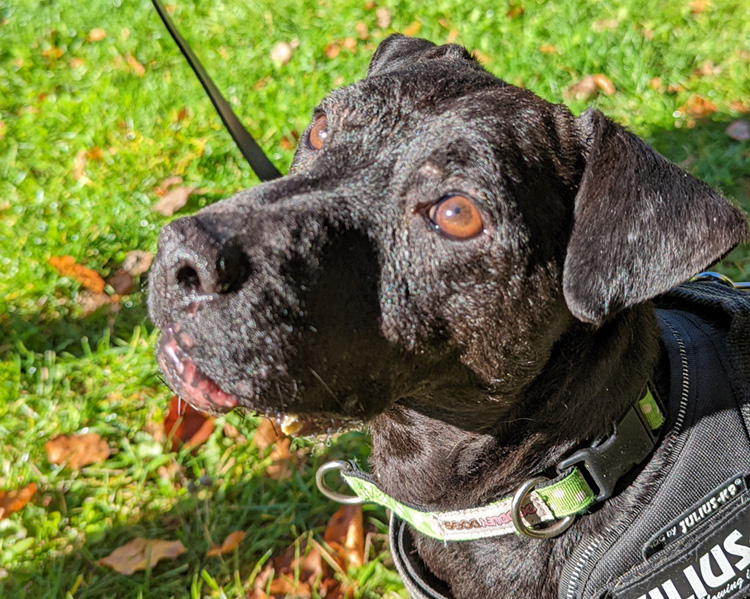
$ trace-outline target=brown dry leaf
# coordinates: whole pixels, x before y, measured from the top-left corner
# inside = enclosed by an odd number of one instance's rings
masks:
[[[54,60],[60,58],[63,54],[63,50],[56,46],[54,46],[42,52],[42,56],[48,59]]]
[[[696,69],[694,70],[693,74],[698,77],[702,77],[715,76],[721,74],[721,67],[717,66],[711,60],[706,60]]]
[[[490,63],[492,59],[489,55],[479,50],[474,49],[472,54],[482,65],[486,65]]]
[[[285,65],[291,60],[293,53],[293,49],[292,45],[281,40],[274,45],[270,53],[271,61],[278,65]]]
[[[567,99],[588,100],[594,99],[600,90],[606,94],[611,95],[615,93],[616,89],[611,80],[604,74],[587,75],[576,83],[572,85],[565,90],[564,95]]]
[[[369,38],[369,30],[367,25],[362,20],[355,25],[354,29],[359,39],[364,41]]]
[[[170,190],[155,204],[150,208],[154,211],[166,216],[170,216],[185,205],[192,194],[196,191],[195,187],[181,186]]]
[[[37,490],[37,485],[32,482],[25,487],[12,491],[4,491],[0,490],[0,520],[6,518],[11,514],[20,510],[28,503]]]
[[[273,461],[266,469],[265,473],[270,478],[274,480],[283,480],[288,479],[291,475],[293,466],[295,459],[290,452],[291,439],[287,438],[283,438],[276,442],[271,452],[270,456]]]
[[[694,15],[703,13],[709,6],[710,4],[709,0],[690,0],[688,5],[692,14]]]
[[[390,10],[384,7],[381,7],[376,9],[376,18],[377,24],[381,29],[385,29],[389,27],[391,23],[392,17]]]
[[[162,559],[173,559],[186,552],[187,550],[180,541],[172,541],[157,539],[136,538],[112,552],[109,556],[101,559],[96,563],[100,565],[109,567],[121,574],[130,575],[137,571],[152,568]]]
[[[357,47],[357,42],[355,38],[351,37],[348,37],[343,40],[342,47],[346,50],[350,52],[354,52]]]
[[[506,17],[512,19],[522,15],[525,13],[524,7],[519,4],[511,5],[509,9],[506,13]]]
[[[207,553],[207,557],[223,555],[231,552],[238,547],[245,535],[244,531],[236,531],[229,534],[225,539],[221,546],[212,546]]]
[[[339,54],[341,50],[341,46],[339,42],[335,41],[330,43],[326,45],[324,49],[324,53],[328,58],[332,59],[336,58]]]
[[[345,571],[350,567],[361,567],[364,563],[364,541],[363,518],[361,506],[357,505],[344,505],[329,519],[324,535],[324,540],[337,554],[339,563]]]
[[[410,37],[417,35],[421,29],[422,23],[418,21],[414,21],[403,30],[403,34]]]
[[[79,281],[85,288],[97,293],[104,292],[105,282],[98,273],[88,268],[76,263],[75,259],[72,256],[67,255],[63,256],[51,256],[47,262],[63,276],[67,276]]]
[[[85,317],[90,315],[105,306],[113,307],[113,302],[117,301],[116,296],[110,296],[103,292],[98,293],[88,290],[82,290],[78,295],[76,300],[81,309],[81,315]]]
[[[88,42],[97,42],[102,40],[106,38],[107,34],[103,28],[95,28],[90,31],[87,38]]]
[[[255,434],[253,438],[253,442],[260,452],[263,452],[275,442],[283,436],[280,431],[279,427],[271,420],[267,418],[263,418],[257,426]]]
[[[543,44],[538,47],[538,50],[544,54],[553,54],[557,52],[557,50],[555,46],[551,44]]]
[[[135,289],[135,282],[133,276],[128,272],[123,269],[121,269],[106,279],[106,283],[112,287],[117,296],[130,295]]]
[[[684,105],[677,109],[679,113],[689,115],[696,118],[702,118],[717,111],[718,107],[712,102],[701,96],[695,95],[689,98]]]
[[[223,426],[223,431],[224,436],[238,443],[244,444],[247,441],[238,428],[226,421]]]
[[[84,179],[88,180],[84,173],[85,166],[86,160],[86,152],[87,151],[83,150],[78,151],[74,160],[73,169],[73,175],[75,180],[78,181]]]
[[[70,60],[70,67],[74,69],[81,67],[85,64],[85,60],[79,57],[75,57]]]
[[[214,418],[196,410],[184,401],[180,401],[176,395],[170,401],[170,406],[164,422],[164,431],[167,438],[171,438],[171,451],[178,451],[183,445],[189,449],[193,449],[205,443],[215,429]]]
[[[614,18],[610,19],[606,19],[597,21],[592,23],[592,29],[596,32],[610,31],[616,29],[619,23],[618,19]]]
[[[147,272],[150,267],[153,260],[153,253],[139,250],[134,250],[127,253],[122,265],[122,269],[130,274],[134,277],[139,276]]]
[[[451,44],[455,42],[458,38],[459,36],[459,31],[454,28],[449,30],[449,32],[445,42],[447,44]]]
[[[750,123],[743,119],[735,121],[728,126],[725,131],[730,138],[740,141],[744,141],[750,139]]]
[[[156,187],[155,192],[157,196],[161,197],[167,194],[171,188],[183,182],[183,178],[179,176],[171,176],[166,178]]]
[[[664,90],[661,78],[657,77],[654,77],[649,81],[648,86],[657,91],[663,92]]]
[[[617,91],[612,81],[606,75],[602,74],[596,74],[593,76],[597,87],[607,95],[612,95]]]
[[[143,77],[145,73],[145,68],[129,51],[126,55],[126,59],[128,64],[138,77]]]
[[[743,114],[750,112],[750,104],[739,101],[733,101],[729,104],[733,110]],[[0,129],[2,128],[0,125]]]
[[[317,582],[317,589],[321,596],[334,599],[341,596],[336,594],[337,581],[331,577],[331,569],[323,559],[321,552],[315,545],[308,552],[306,540],[290,545],[283,554],[267,564],[255,581],[252,599],[280,599],[292,597],[299,598],[312,596],[312,588]],[[270,577],[270,595],[265,593]]]
[[[60,435],[45,443],[45,451],[50,462],[57,465],[64,464],[75,471],[87,465],[106,460],[112,451],[105,442],[96,432],[76,435]]]

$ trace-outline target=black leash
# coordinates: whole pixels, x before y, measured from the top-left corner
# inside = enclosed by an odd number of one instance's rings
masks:
[[[282,176],[281,172],[275,167],[254,139],[241,123],[236,115],[211,79],[187,43],[173,24],[160,0],[151,0],[154,6],[167,29],[195,73],[217,111],[224,124],[243,155],[257,176],[263,181],[268,181]]]

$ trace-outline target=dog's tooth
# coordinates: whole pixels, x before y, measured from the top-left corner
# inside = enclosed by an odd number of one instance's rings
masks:
[[[281,421],[280,426],[282,432],[287,435],[293,435],[302,430],[303,424],[296,415],[284,415]]]

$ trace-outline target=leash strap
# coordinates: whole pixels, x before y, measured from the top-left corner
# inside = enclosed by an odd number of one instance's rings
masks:
[[[160,0],[151,0],[165,26],[173,39],[190,65],[214,106],[227,129],[246,160],[261,181],[267,181],[281,177],[281,173],[272,163],[238,118],[207,73],[185,40],[180,34],[172,22]]]
[[[408,523],[417,531],[429,537],[445,541],[467,541],[519,532],[533,537],[534,527],[586,512],[591,505],[610,496],[618,479],[626,472],[646,458],[657,442],[654,431],[662,426],[664,420],[663,409],[647,387],[642,397],[618,423],[613,434],[601,444],[580,450],[561,463],[560,474],[556,479],[537,485],[520,485],[531,489],[520,498],[507,497],[483,506],[461,510],[437,512],[399,501],[383,492],[368,473],[359,470],[353,462],[335,462],[324,465],[318,472],[318,487],[328,496],[335,500],[351,503],[372,502],[387,508],[401,520]],[[333,492],[325,485],[323,474],[335,468],[356,496],[349,497]],[[521,523],[514,522],[514,510],[518,511]],[[551,527],[562,532],[567,526],[560,528],[557,523]]]

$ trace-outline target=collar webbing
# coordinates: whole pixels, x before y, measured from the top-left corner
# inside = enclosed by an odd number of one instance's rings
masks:
[[[560,476],[546,484],[538,486],[526,495],[519,508],[523,524],[531,528],[563,518],[583,513],[594,503],[609,495],[601,485],[612,488],[625,469],[642,462],[656,443],[654,432],[664,423],[664,414],[659,404],[647,387],[642,397],[616,425],[614,433],[602,443],[576,452],[560,464],[567,464]],[[518,532],[511,518],[512,497],[507,497],[480,507],[451,511],[436,512],[398,501],[380,489],[369,474],[358,469],[353,462],[340,462],[336,468],[340,470],[340,474],[361,502],[372,502],[387,508],[422,534],[443,541],[464,541],[503,535]],[[635,454],[617,458],[613,456],[622,452],[623,447],[634,448]],[[638,432],[638,421],[644,431]],[[601,466],[605,472],[596,470]]]

